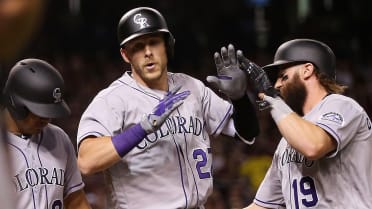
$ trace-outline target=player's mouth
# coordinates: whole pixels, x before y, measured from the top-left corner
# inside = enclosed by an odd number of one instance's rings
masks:
[[[145,66],[146,70],[151,71],[153,71],[155,68],[156,64],[152,62],[151,63],[147,63]]]

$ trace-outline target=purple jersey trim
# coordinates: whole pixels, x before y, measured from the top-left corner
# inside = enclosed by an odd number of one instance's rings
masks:
[[[196,189],[197,197],[198,197],[197,200],[197,204],[198,206],[199,196],[199,191],[195,178],[195,176],[192,168],[191,171],[193,178],[194,184]],[[188,153],[188,144],[186,138],[186,133],[182,134],[184,135],[184,137],[186,153]],[[188,164],[188,165],[191,169],[191,165],[188,157],[186,157]]]
[[[185,204],[187,209],[188,204],[187,193],[186,195],[185,187],[183,179],[183,175],[181,163],[180,156],[180,150],[177,148],[179,148],[177,143],[173,136],[172,134],[173,141],[176,147],[179,164],[179,168],[181,177],[182,188],[184,193],[185,199]]]
[[[264,204],[276,206],[280,206],[284,207],[287,205],[284,204],[272,203],[264,201],[258,200],[260,199],[255,198],[256,201]]]
[[[233,106],[231,104],[223,119],[217,127],[212,133],[211,135],[215,135],[216,133],[222,125],[227,118],[229,117],[229,113],[231,112]]]
[[[337,138],[335,138],[339,143],[341,139],[340,138],[336,132],[331,128],[327,125],[322,123],[317,122],[316,124],[321,126],[328,130],[327,132],[331,132],[330,134],[335,137]]]
[[[148,96],[156,99],[159,100],[159,98],[157,98],[157,97],[150,94],[140,89],[134,87],[123,81],[122,81],[119,79],[118,81],[127,86],[146,95]]]
[[[41,143],[43,139],[43,130],[40,134],[40,138],[37,148],[37,153],[40,165],[41,165],[42,168],[43,166],[40,156],[39,150]],[[49,208],[48,193],[47,187],[45,184],[44,186],[46,199],[47,209]]]
[[[23,155],[26,162],[27,168],[30,168],[27,158],[21,149],[22,148],[20,148],[13,144],[8,142],[8,144],[14,147],[15,148]],[[36,209],[35,197],[34,192],[32,187],[31,190],[33,199],[33,203],[34,209]]]

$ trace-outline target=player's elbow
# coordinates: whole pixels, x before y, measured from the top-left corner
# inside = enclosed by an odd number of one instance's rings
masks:
[[[303,154],[306,159],[311,160],[318,160],[322,158],[328,153],[329,153],[328,149],[326,145],[327,144],[321,143],[315,143],[306,147],[302,154]]]
[[[84,175],[91,175],[95,173],[96,171],[96,170],[92,164],[92,163],[88,161],[90,160],[85,160],[84,158],[80,157],[78,157],[78,165],[79,169],[83,176]]]
[[[326,135],[322,135],[322,137],[318,137],[319,140],[314,140],[306,146],[306,148],[303,153],[306,158],[310,160],[318,160],[322,158],[328,154],[332,152],[337,148],[337,144],[336,140],[335,140],[327,134]]]
[[[307,150],[302,153],[306,159],[311,160],[317,160],[323,157],[324,156],[319,150],[313,149],[309,149]]]

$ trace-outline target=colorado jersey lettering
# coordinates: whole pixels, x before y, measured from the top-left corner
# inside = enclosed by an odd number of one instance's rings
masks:
[[[29,209],[47,208],[51,209],[58,208],[63,208],[63,200],[70,194],[83,188],[84,186],[80,173],[77,167],[76,154],[69,138],[63,130],[56,126],[49,124],[42,130],[42,132],[27,139],[9,133],[7,139],[12,168],[10,174],[15,193],[16,204],[16,208]]]

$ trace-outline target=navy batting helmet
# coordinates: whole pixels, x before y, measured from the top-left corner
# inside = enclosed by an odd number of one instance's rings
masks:
[[[152,8],[146,7],[138,7],[127,12],[123,15],[119,22],[117,31],[118,39],[120,47],[122,47],[128,42],[140,36],[153,33],[157,33],[161,32],[166,34],[166,39],[167,49],[170,54],[173,55],[175,39],[168,29],[167,23],[164,18],[160,12]]]
[[[271,81],[275,81],[277,77],[278,70],[289,66],[307,62],[309,62],[316,66],[320,71],[325,73],[330,79],[335,79],[336,75],[335,65],[336,59],[334,54],[330,47],[324,43],[316,40],[310,39],[295,39],[286,42],[280,45],[277,50],[275,54],[273,63],[265,66],[263,68],[267,73]]]
[[[15,64],[9,73],[9,75],[5,85],[4,91],[5,105],[13,117],[18,120],[24,119],[28,115],[29,111],[38,116],[46,118],[57,118],[66,116],[70,114],[70,110],[63,98],[65,86],[64,85],[64,81],[60,73],[51,65],[43,60],[35,59],[24,59]]]

